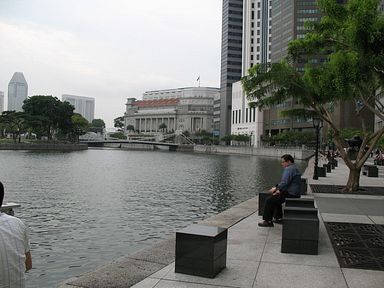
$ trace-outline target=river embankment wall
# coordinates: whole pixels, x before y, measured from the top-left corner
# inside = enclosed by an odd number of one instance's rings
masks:
[[[200,153],[215,154],[229,154],[246,155],[261,156],[279,158],[285,154],[291,154],[295,159],[302,160],[306,160],[313,156],[314,152],[313,150],[297,148],[278,148],[274,147],[268,148],[241,147],[233,146],[228,146],[206,145],[194,145],[194,152]]]
[[[11,143],[13,144],[0,144],[0,150],[33,150],[54,151],[74,151],[87,150],[88,146],[85,144],[69,144],[47,143],[15,143],[17,144]]]

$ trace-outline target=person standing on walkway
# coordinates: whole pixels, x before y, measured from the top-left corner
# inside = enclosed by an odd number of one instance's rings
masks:
[[[280,183],[276,187],[272,187],[269,191],[270,195],[267,199],[265,203],[263,217],[263,222],[257,223],[261,227],[273,227],[274,225],[272,221],[273,215],[276,209],[276,223],[282,223],[282,203],[284,203],[286,198],[301,198],[301,174],[297,168],[294,164],[294,160],[292,156],[288,154],[286,154],[281,157],[282,161],[281,164],[284,169]]]
[[[30,251],[29,236],[27,227],[20,219],[0,212],[0,288],[21,288],[25,287],[25,272],[32,268],[32,259]],[[0,181],[0,207],[2,206],[4,195],[4,186]]]

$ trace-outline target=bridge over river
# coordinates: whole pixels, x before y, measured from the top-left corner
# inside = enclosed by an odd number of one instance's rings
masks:
[[[176,151],[179,146],[180,145],[175,143],[161,142],[137,140],[80,140],[80,143],[87,144],[89,148],[90,147],[103,147],[105,143],[106,144],[138,144],[143,145],[162,146],[168,146],[170,151]]]

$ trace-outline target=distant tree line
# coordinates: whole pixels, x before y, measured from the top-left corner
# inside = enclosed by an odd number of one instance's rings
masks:
[[[25,135],[25,137],[31,139],[35,138],[40,140],[44,138],[50,141],[54,139],[74,142],[78,142],[79,136],[91,131],[96,132],[102,132],[105,126],[103,119],[94,119],[91,124],[83,117],[79,114],[74,112],[75,107],[66,101],[62,102],[57,97],[41,95],[37,95],[29,98],[24,101],[22,112],[10,111],[4,111],[0,116],[0,138],[10,134],[15,142],[21,142],[21,135]]]

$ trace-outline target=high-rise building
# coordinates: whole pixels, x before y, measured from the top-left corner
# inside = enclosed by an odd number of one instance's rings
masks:
[[[24,77],[23,73],[19,72],[15,72],[13,76],[8,85],[8,111],[23,111],[22,107],[23,105],[24,100],[26,100],[28,95],[28,85]]]
[[[4,92],[0,91],[0,112],[1,114],[4,110]]]
[[[243,0],[243,24],[242,53],[242,76],[247,75],[249,68],[256,64],[265,63],[269,63],[271,59],[270,48],[271,50],[271,1],[267,0]],[[249,102],[242,88],[241,82],[239,81],[232,84],[231,134],[248,134],[251,138],[250,142],[252,146],[258,146],[260,142],[260,138],[263,133],[263,113],[258,108],[254,108],[249,107]]]
[[[317,0],[272,0],[272,30],[271,63],[279,62],[288,55],[288,45],[291,40],[304,38],[308,30],[304,22],[320,22],[322,14],[317,4]],[[274,135],[287,130],[300,130],[313,129],[313,125],[311,119],[307,120],[296,117],[290,117],[282,116],[281,110],[300,108],[302,107],[294,99],[289,99],[282,103],[264,111],[264,131],[265,135]],[[349,101],[345,101],[335,105],[332,115],[334,123],[340,128],[361,128],[361,124],[358,118],[355,116],[356,104]],[[369,129],[373,129],[373,115],[369,115],[369,113],[363,112],[363,116],[367,121]],[[327,60],[323,55],[317,55],[310,60],[312,64],[321,63]],[[297,70],[303,73],[306,62],[298,60],[294,64]],[[347,0],[336,0],[341,4],[345,4]]]
[[[82,96],[71,95],[63,94],[62,97],[62,101],[66,101],[73,105],[75,108],[74,112],[80,114],[91,123],[94,118],[95,102],[95,98]]]
[[[220,137],[230,134],[231,128],[232,93],[232,83],[239,81],[241,77],[242,69],[242,45],[243,23],[243,0],[223,0],[222,19],[222,35],[221,58],[221,71],[220,94]]]

